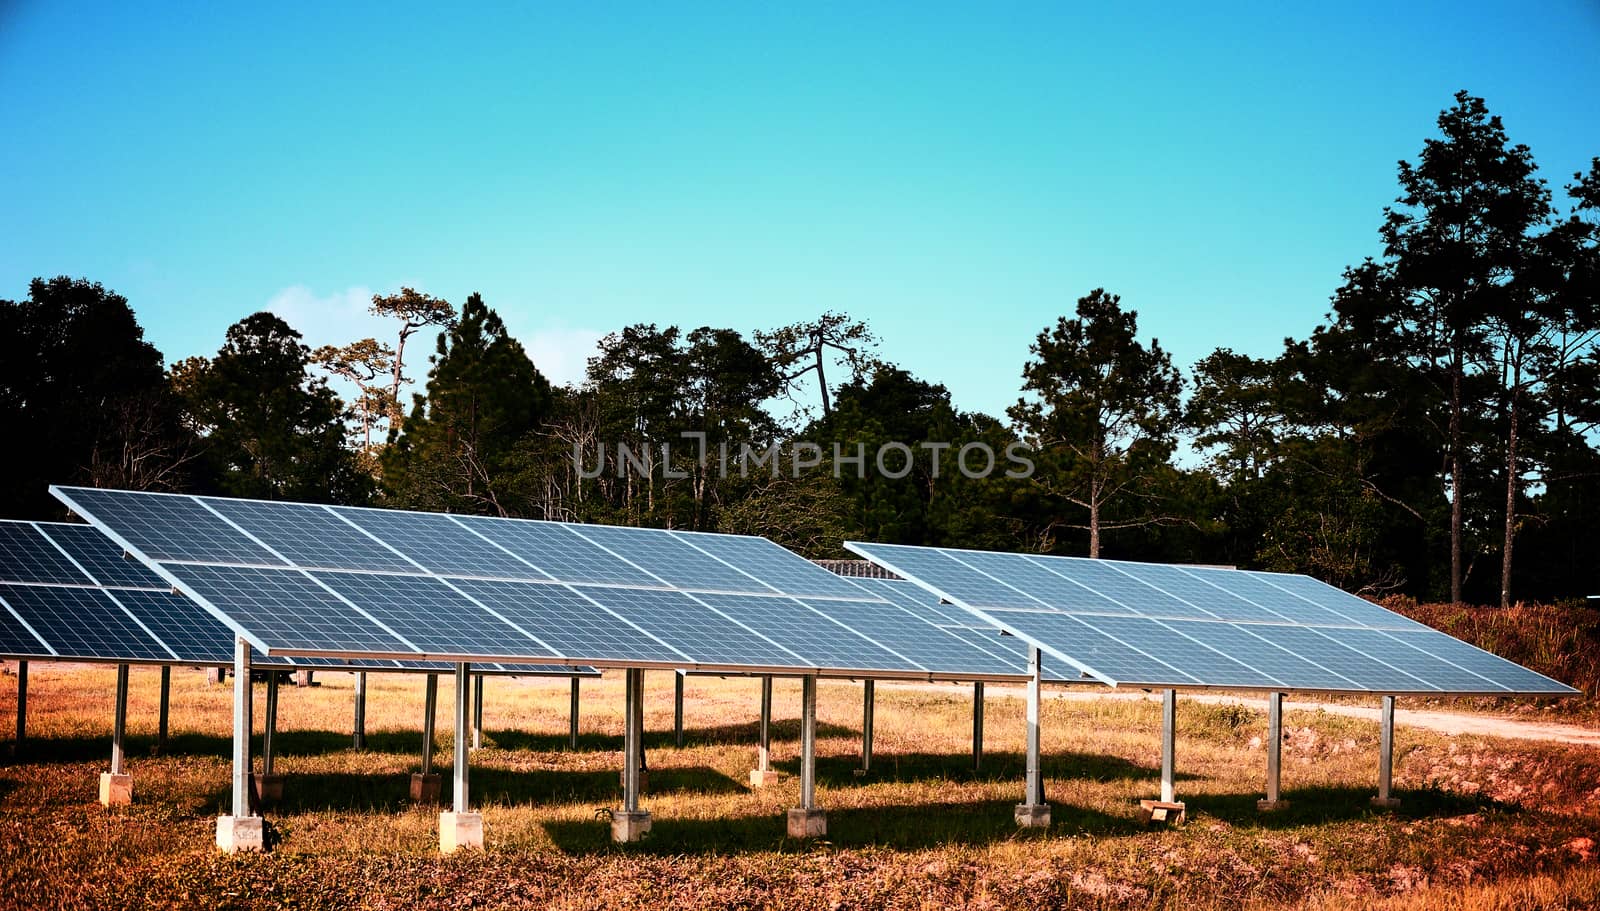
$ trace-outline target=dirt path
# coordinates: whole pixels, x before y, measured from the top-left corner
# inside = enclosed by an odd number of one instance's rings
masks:
[[[1395,712],[1396,725],[1420,728],[1450,735],[1467,734],[1600,747],[1600,730],[1573,724],[1521,720],[1489,715],[1429,710],[1408,710],[1401,705]],[[1379,707],[1287,700],[1284,705],[1286,711],[1303,710],[1321,710],[1330,714],[1379,721]],[[1045,689],[1045,698],[1084,701],[1104,699],[1159,701],[1159,694],[1136,692],[1077,692]],[[1208,704],[1235,704],[1261,707],[1265,700],[1211,693],[1184,693],[1180,698]],[[970,687],[938,684],[910,684],[916,688],[934,691],[970,694]],[[1022,698],[1022,690],[1018,688],[990,686],[985,694]],[[880,686],[892,685],[881,681]]]

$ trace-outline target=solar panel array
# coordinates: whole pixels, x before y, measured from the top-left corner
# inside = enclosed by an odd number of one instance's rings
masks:
[[[258,647],[273,654],[468,660],[552,661],[623,667],[656,666],[735,672],[796,672],[851,676],[966,679],[1020,676],[1012,652],[967,640],[764,539],[743,536],[78,488],[50,488],[58,498]]]
[[[225,665],[232,664],[234,635],[230,629],[143,564],[125,558],[120,547],[90,525],[0,520],[0,655],[16,659],[97,660],[137,663]],[[269,666],[386,671],[450,670],[449,663],[315,658],[285,659],[256,655],[256,661]],[[494,665],[480,667],[481,673],[593,675],[593,669],[542,665]]]
[[[1572,688],[1312,578],[1300,575],[1048,556],[847,542],[845,546],[989,623],[1014,634],[1080,671],[1111,685],[1434,694],[1575,694]]]

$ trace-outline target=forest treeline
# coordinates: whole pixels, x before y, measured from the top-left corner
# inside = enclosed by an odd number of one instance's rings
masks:
[[[1482,604],[1582,596],[1599,585],[1600,448],[1600,160],[1553,190],[1482,100],[1460,92],[1415,160],[1398,164],[1399,196],[1379,217],[1378,244],[1338,280],[1325,321],[1266,359],[1221,348],[1183,370],[1115,292],[1092,288],[1034,339],[1026,363],[993,368],[1018,375],[1019,399],[1003,416],[962,411],[935,377],[916,377],[893,363],[893,339],[878,339],[868,324],[838,312],[746,336],[730,328],[632,324],[604,337],[580,384],[552,385],[480,295],[455,303],[409,289],[373,298],[373,311],[393,321],[394,335],[312,350],[279,316],[256,312],[230,327],[217,354],[165,364],[123,297],[85,278],[35,279],[23,300],[0,302],[0,425],[8,429],[8,469],[0,478],[0,516],[59,518],[50,482],[760,534],[814,557],[841,556],[844,539],[1232,565],[1309,573],[1350,590]],[[1032,473],[953,471],[955,454],[978,442],[995,454],[1025,445]],[[749,471],[716,456],[748,449],[770,457]],[[808,456],[865,452],[865,471]]]

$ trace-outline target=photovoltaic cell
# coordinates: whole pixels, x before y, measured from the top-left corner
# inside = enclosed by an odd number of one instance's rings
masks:
[[[1275,643],[1273,634],[1277,628],[1261,625],[1236,625],[1213,621],[1168,620],[1165,624],[1227,655],[1237,656],[1250,667],[1278,681],[1294,681],[1297,686],[1323,688],[1330,690],[1360,690],[1364,687],[1357,681],[1336,672]]]
[[[1242,662],[1257,657],[1253,652],[1236,660],[1191,638],[1164,622],[1147,618],[1094,617],[1082,618],[1084,622],[1149,654],[1169,666],[1182,669],[1189,675],[1213,686],[1234,686],[1252,688],[1267,688],[1288,686],[1284,681]]]
[[[190,565],[181,567],[181,577],[188,588],[261,640],[268,649],[400,653],[415,651],[298,571]]]
[[[39,523],[39,531],[63,549],[92,575],[94,582],[105,586],[143,588],[155,590],[170,590],[171,586],[143,564],[126,557],[121,548],[92,526],[57,523]]]
[[[431,654],[489,654],[543,658],[558,657],[527,635],[483,609],[442,582],[428,578],[365,573],[316,572],[312,574],[382,624],[399,633],[418,648]]]
[[[1142,652],[1071,615],[1052,612],[1017,611],[1005,614],[1005,628],[1025,639],[1030,640],[1071,667],[1087,669],[1104,682],[1115,684],[1121,682],[1144,683],[1154,680],[1173,681],[1180,685],[1195,685],[1199,680]]]
[[[1372,628],[1389,629],[1427,629],[1424,625],[1307,576],[1250,571],[1250,575],[1270,585],[1345,618],[1345,622]]]
[[[417,567],[323,507],[218,498],[201,498],[204,503],[234,522],[264,544],[301,568],[357,569],[415,571]]]
[[[960,551],[944,551],[945,555],[1021,590],[1034,599],[1034,606],[1045,607],[1068,613],[1105,613],[1127,615],[1134,613],[1131,609],[1049,570],[1047,566],[1031,560],[1023,555]],[[1013,606],[1030,606],[1020,603]]]
[[[29,632],[4,604],[0,604],[0,654],[16,656],[48,655],[48,650],[40,639]]]
[[[1498,685],[1520,692],[1563,694],[1567,691],[1564,686],[1526,668],[1430,628],[1387,631],[1389,635],[1403,642],[1475,673]]]
[[[807,560],[796,559],[794,554],[766,539],[739,535],[671,532],[674,537],[703,551],[768,583],[772,587],[789,595],[860,598],[860,592],[847,580]]]
[[[0,576],[5,581],[27,583],[83,584],[88,581],[80,571],[31,524],[19,522],[0,522]]]
[[[523,628],[537,631],[538,636],[565,658],[599,660],[620,655],[626,659],[654,662],[685,661],[687,656],[658,641],[636,626],[625,621],[569,588],[563,585],[457,579],[454,583],[472,597]]]
[[[1201,580],[1174,566],[1116,562],[1107,564],[1115,569],[1156,588],[1218,619],[1262,622],[1282,622],[1284,617],[1250,601]]]
[[[872,545],[872,553],[893,563],[883,563],[909,579],[930,585],[944,595],[973,607],[1012,607],[1036,609],[1041,606],[1039,601],[986,575],[979,573],[946,553],[934,549],[899,545]]]
[[[62,653],[86,658],[140,660],[170,660],[172,656],[145,632],[102,591],[91,588],[78,588],[0,585],[0,598],[46,641]]]
[[[1117,602],[1140,616],[1163,618],[1213,619],[1215,615],[1141,581],[1107,562],[1091,559],[1050,556],[1032,556],[1033,560],[1059,574],[1066,575],[1087,587]]]
[[[713,665],[743,665],[761,667],[810,667],[800,656],[726,618],[682,593],[659,590],[573,586],[578,590],[636,625],[648,627],[656,636],[699,663]]]
[[[449,516],[387,510],[338,507],[335,511],[383,540],[429,570],[441,575],[520,579],[549,580],[551,576],[508,552]]]
[[[942,629],[931,625],[915,623],[900,609],[891,605],[859,601],[815,600],[806,602],[814,609],[859,631],[885,647],[909,658],[928,670],[941,673],[965,670],[983,673],[1015,673],[1010,663],[985,651],[978,650]]]
[[[133,590],[119,590],[113,595],[124,608],[135,616],[182,661],[203,664],[232,663],[234,633],[218,620],[185,596],[164,592]],[[257,654],[256,660],[264,660],[265,656]]]
[[[576,534],[609,550],[672,586],[691,590],[773,594],[776,590],[720,561],[663,530],[592,525],[570,526]]]
[[[1337,635],[1340,641],[1394,667],[1401,668],[1445,692],[1507,692],[1506,688],[1419,648],[1410,645],[1385,631],[1353,628],[1346,628],[1329,632]]]
[[[283,562],[249,540],[193,498],[181,495],[111,491],[88,488],[71,488],[73,501],[106,525],[113,528],[145,557],[158,561],[189,561],[281,566]]]
[[[854,578],[847,580],[872,596],[878,597],[903,608],[925,622],[938,626],[957,626],[981,621],[961,608],[950,605],[940,605],[938,597],[910,583],[883,579]]]
[[[773,641],[780,642],[811,666],[847,669],[894,669],[917,670],[921,665],[893,653],[865,635],[843,627],[824,616],[789,599],[742,595],[703,593],[694,597]]]
[[[1292,596],[1251,573],[1234,570],[1181,566],[1182,572],[1194,578],[1247,599],[1258,605],[1269,608],[1276,615],[1286,621],[1303,625],[1322,626],[1351,625],[1350,618],[1298,597]]]
[[[478,517],[459,517],[462,524],[486,537],[545,572],[552,578],[567,582],[598,583],[641,586],[658,586],[662,583],[572,532],[562,524]]]

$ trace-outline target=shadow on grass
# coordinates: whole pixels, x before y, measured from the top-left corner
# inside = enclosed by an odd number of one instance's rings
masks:
[[[1026,771],[1026,756],[1019,752],[985,752],[979,769],[973,770],[970,754],[894,753],[875,755],[867,774],[858,776],[859,756],[818,756],[817,765],[818,782],[833,786],[846,786],[852,783],[905,782],[936,780],[985,781],[1022,781]],[[1106,781],[1135,780],[1160,777],[1158,767],[1141,765],[1122,758],[1097,754],[1051,753],[1041,756],[1042,769],[1046,779]],[[781,770],[797,775],[799,771],[799,757],[774,763]],[[1180,781],[1197,777],[1179,772],[1177,777]]]
[[[923,849],[953,844],[978,845],[1042,837],[1041,832],[1016,828],[1011,800],[828,810],[828,843],[847,845],[878,845],[906,849]],[[611,842],[609,826],[604,819],[595,822],[561,821],[545,824],[545,830],[557,847],[570,855],[623,851],[670,855],[780,850],[807,851],[812,843],[787,837],[785,816],[780,814],[703,819],[656,818],[644,842],[624,847]],[[1076,807],[1057,807],[1051,832],[1108,836],[1132,834],[1143,829],[1135,821]]]
[[[1347,821],[1378,813],[1391,814],[1399,818],[1418,818],[1456,816],[1478,811],[1497,809],[1518,810],[1515,806],[1501,803],[1488,798],[1479,798],[1432,789],[1394,791],[1401,801],[1400,807],[1393,810],[1378,810],[1369,803],[1376,790],[1357,787],[1309,787],[1283,791],[1282,795],[1288,805],[1271,812],[1261,812],[1256,807],[1261,794],[1207,794],[1178,797],[1186,803],[1191,819],[1197,813],[1203,813],[1239,826],[1279,829]]]
[[[485,738],[502,749],[550,752],[570,750],[569,732],[550,733],[512,729],[485,730]],[[707,727],[685,727],[684,747],[743,745],[755,746],[759,736],[759,724],[753,722]],[[585,733],[580,730],[579,751],[621,750],[622,734]],[[771,741],[798,743],[800,738],[800,722],[796,720],[774,720],[769,728]],[[643,743],[647,750],[676,749],[676,734],[670,730],[662,731],[646,729]],[[859,730],[851,727],[819,722],[817,728],[817,737],[859,737]]]

